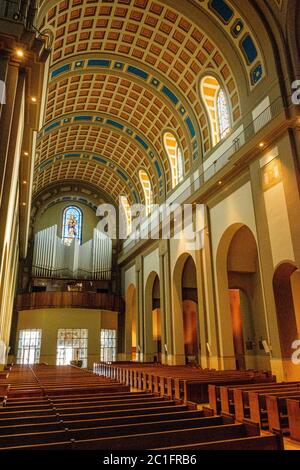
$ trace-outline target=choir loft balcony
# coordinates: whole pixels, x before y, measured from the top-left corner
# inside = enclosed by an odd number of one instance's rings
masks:
[[[81,308],[105,310],[119,312],[123,312],[123,301],[121,297],[117,295],[106,293],[84,292],[31,292],[33,293],[22,294],[17,297],[17,310],[19,311],[49,308]]]

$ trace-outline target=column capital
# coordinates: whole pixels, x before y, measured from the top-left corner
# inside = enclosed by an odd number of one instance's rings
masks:
[[[140,272],[142,270],[143,262],[143,257],[140,255],[136,257],[135,264],[135,268],[136,272]]]

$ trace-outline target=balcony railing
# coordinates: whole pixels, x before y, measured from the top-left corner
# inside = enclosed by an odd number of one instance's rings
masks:
[[[36,293],[23,294],[19,295],[17,301],[17,307],[18,311],[26,310],[52,308],[77,308],[100,309],[120,312],[123,311],[123,301],[121,297],[116,295],[104,293],[82,292],[34,292]]]
[[[32,266],[32,277],[39,278],[43,278],[75,280],[105,280],[107,281],[112,280],[114,274],[112,270],[102,270],[91,272],[81,269],[75,270],[77,271],[72,271],[67,268],[54,269],[50,269],[40,266]]]
[[[285,108],[281,97],[279,97],[273,101],[269,107],[267,108],[247,127],[234,138],[232,145],[214,161],[210,164],[205,163],[210,161],[213,154],[209,155],[203,165],[203,169],[197,178],[193,178],[191,174],[189,177],[191,182],[187,187],[186,183],[188,178],[168,197],[167,196],[166,204],[170,204],[174,202],[184,204],[187,199],[192,195],[192,193],[199,189],[229,163],[234,154],[242,148],[248,142],[271,121],[279,115]],[[137,243],[141,240],[141,236],[142,232],[141,227],[145,228],[146,225],[151,223],[151,216],[148,216],[123,244],[123,251],[133,249]]]

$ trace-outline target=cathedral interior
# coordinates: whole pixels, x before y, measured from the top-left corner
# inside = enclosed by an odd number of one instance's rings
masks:
[[[300,0],[0,0],[0,445],[0,451],[9,445],[3,430],[9,405],[16,408],[21,387],[28,400],[37,401],[36,384],[49,394],[59,378],[79,390],[80,377],[89,389],[110,387],[116,393],[148,395],[151,400],[174,400],[179,407],[195,401],[200,419],[222,420],[223,426],[249,426],[230,422],[239,418],[238,395],[231,389],[228,410],[216,384],[253,386],[241,418],[251,418],[267,436],[254,437],[253,429],[236,443],[228,430],[228,450],[264,448],[277,450],[292,443],[300,449],[300,321]],[[148,433],[142,448],[150,449],[175,447],[220,449],[221,438],[209,443],[192,433],[189,440],[172,428],[174,439],[151,440]],[[258,419],[250,406],[255,384],[262,382],[273,391]],[[69,445],[104,449],[100,434],[88,445],[82,428]],[[45,438],[31,438],[25,424],[15,424],[24,438],[23,446],[51,445]],[[276,429],[287,430],[288,443],[271,432]],[[128,422],[125,449],[134,449]],[[68,446],[55,429],[56,447]],[[108,449],[117,449],[111,433],[107,443]],[[274,398],[279,419],[273,427]],[[167,420],[158,428],[168,433]],[[10,447],[22,445],[11,438]],[[130,398],[124,398],[123,415]],[[143,424],[137,420],[136,436]]]

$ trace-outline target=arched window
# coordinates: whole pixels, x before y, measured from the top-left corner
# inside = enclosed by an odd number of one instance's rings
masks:
[[[179,182],[181,182],[184,176],[184,165],[183,156],[177,140],[175,136],[169,132],[164,133],[164,145],[169,158],[172,174],[172,188],[176,187]]]
[[[230,130],[230,118],[228,102],[225,93],[218,80],[212,76],[206,76],[201,83],[201,92],[203,100],[206,106],[210,121],[213,145],[218,144],[221,140],[227,136]]]
[[[142,185],[145,198],[146,211],[146,215],[148,215],[151,213],[153,204],[153,197],[151,183],[148,175],[146,171],[142,170],[140,170],[139,175],[140,181]]]
[[[82,237],[82,211],[78,207],[74,206],[69,206],[64,209],[63,215],[63,222],[62,237],[65,245],[71,246],[72,240],[77,239],[81,241]]]
[[[228,133],[230,129],[230,120],[227,101],[225,93],[223,89],[220,89],[218,93],[217,99],[217,103],[218,119],[219,129],[220,139],[223,139]]]
[[[124,235],[129,236],[132,230],[132,225],[131,210],[130,205],[126,196],[120,196],[120,208],[122,211],[122,219],[123,221],[123,216],[126,225],[126,229],[123,231],[126,232]]]

